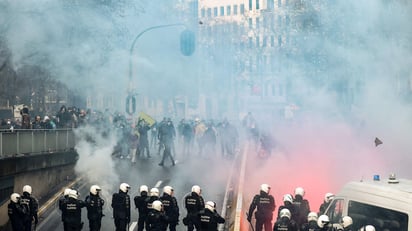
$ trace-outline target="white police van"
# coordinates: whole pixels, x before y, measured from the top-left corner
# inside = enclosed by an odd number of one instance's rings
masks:
[[[405,231],[412,230],[412,219],[409,218],[412,216],[412,180],[402,179],[397,179],[395,175],[391,174],[390,178],[382,181],[377,174],[372,180],[364,180],[357,182],[348,182],[335,197],[325,212],[329,217],[331,223],[340,223],[342,217],[348,215],[353,219],[353,226],[352,230],[357,230],[366,225],[373,225],[377,231]]]

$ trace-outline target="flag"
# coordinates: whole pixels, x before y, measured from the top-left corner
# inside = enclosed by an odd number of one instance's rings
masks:
[[[143,119],[144,120],[148,123],[150,127],[154,125],[156,123],[155,119],[154,119],[149,115],[143,112],[140,112],[139,115],[139,120]]]

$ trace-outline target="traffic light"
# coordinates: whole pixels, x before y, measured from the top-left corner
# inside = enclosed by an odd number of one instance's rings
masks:
[[[187,29],[183,31],[180,36],[180,49],[182,54],[186,56],[190,56],[194,53],[195,49],[195,33]]]

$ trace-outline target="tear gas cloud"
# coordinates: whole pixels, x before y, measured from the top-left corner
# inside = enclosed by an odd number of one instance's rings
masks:
[[[412,128],[410,119],[412,115],[409,104],[399,90],[410,89],[412,54],[411,4],[406,1],[357,1],[353,0],[327,2],[315,0],[306,0],[301,2],[310,13],[303,18],[308,25],[295,34],[294,43],[302,53],[302,57],[286,56],[287,68],[282,68],[278,77],[292,79],[295,93],[288,97],[289,102],[298,105],[293,122],[284,120],[281,116],[271,118],[270,123],[266,119],[259,120],[259,126],[271,132],[276,142],[276,147],[271,158],[263,163],[258,160],[250,162],[257,167],[248,173],[249,185],[247,191],[251,195],[257,192],[260,183],[270,183],[279,205],[281,196],[286,193],[292,193],[295,187],[300,186],[306,188],[307,196],[312,202],[312,210],[317,210],[325,192],[337,192],[342,185],[349,180],[359,180],[379,173],[383,179],[394,171],[399,177],[412,178],[408,169],[410,159],[409,134]],[[13,59],[16,67],[29,63],[42,63],[49,66],[57,78],[68,84],[96,94],[111,94],[115,92],[123,100],[128,86],[128,66],[130,46],[136,35],[147,27],[179,22],[176,4],[184,1],[135,1],[31,1],[0,1],[0,22],[2,34],[7,40],[13,54]],[[194,75],[208,75],[198,71],[199,61],[210,57],[184,58],[179,52],[179,34],[183,28],[171,27],[149,32],[140,38],[136,44],[132,58],[133,68],[133,86],[142,94],[169,97],[176,93],[193,94]],[[93,149],[79,144],[85,156],[98,152],[106,153],[108,146]],[[219,57],[236,57],[232,50],[223,48],[212,56]],[[216,62],[213,67],[217,72],[226,73],[225,62]],[[252,111],[256,118],[268,118],[264,111]],[[373,141],[377,136],[384,142],[375,148]],[[78,171],[85,171],[92,166],[77,166]],[[216,85],[209,89],[202,89],[203,92],[213,92]]]

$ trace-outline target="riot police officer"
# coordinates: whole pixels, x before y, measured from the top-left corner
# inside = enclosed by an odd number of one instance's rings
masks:
[[[260,193],[254,196],[251,205],[250,203],[249,211],[247,217],[247,221],[251,222],[252,215],[255,209],[256,209],[255,217],[256,221],[255,228],[256,231],[262,231],[263,225],[266,231],[270,231],[272,228],[272,220],[273,212],[276,206],[273,196],[269,194],[270,190],[270,186],[267,184],[262,184],[260,187]]]
[[[20,200],[20,204],[25,207],[28,212],[29,213],[26,213],[23,219],[24,225],[24,230],[26,231],[30,231],[32,230],[32,226],[33,220],[35,225],[37,225],[38,221],[38,201],[32,195],[32,187],[29,185],[25,185],[23,188],[23,195],[22,195]]]
[[[176,227],[178,223],[179,219],[179,209],[177,201],[175,197],[174,196],[174,191],[173,187],[169,186],[165,186],[163,189],[163,194],[160,198],[161,203],[162,201],[164,212],[168,219],[167,221],[167,225],[165,226],[168,226],[170,231],[176,231]]]
[[[307,215],[309,214],[310,210],[310,208],[308,200],[304,199],[305,191],[302,187],[298,187],[296,188],[295,189],[295,197],[293,203],[295,207],[296,217],[295,221],[298,225],[300,228],[305,222],[306,224]]]
[[[185,206],[187,213],[186,217],[183,220],[184,225],[186,225],[188,229],[188,231],[193,231],[196,227],[196,230],[200,230],[198,216],[199,211],[203,209],[205,206],[204,200],[202,196],[201,195],[201,190],[200,186],[196,185],[195,184],[192,188],[191,193],[184,198]]]
[[[22,231],[24,230],[24,226],[23,219],[27,212],[28,212],[20,203],[21,196],[17,193],[13,193],[10,197],[10,202],[8,205],[8,213],[9,219],[11,223],[13,231]]]
[[[113,214],[116,231],[126,231],[126,229],[130,221],[130,213],[131,215],[130,206],[130,197],[128,194],[128,192],[130,188],[129,184],[125,183],[121,183],[119,188],[119,192],[112,195],[112,201],[111,205],[113,209]]]
[[[154,200],[152,204],[152,208],[149,212],[147,219],[147,230],[150,231],[165,231],[166,229],[167,223],[167,219],[168,219],[164,212],[162,202],[158,200]]]
[[[324,201],[320,206],[319,210],[319,214],[322,215],[326,210],[329,205],[334,197],[334,194],[332,193],[326,193],[324,197]]]
[[[317,213],[315,212],[310,212],[307,217],[307,223],[306,223],[303,225],[301,230],[304,231],[316,231],[320,230],[320,229],[317,223],[318,217]]]
[[[152,204],[155,200],[159,200],[159,192],[158,188],[154,188],[156,187],[150,189],[150,193],[149,196],[146,201],[147,201],[147,207],[149,211],[152,209]]]
[[[67,200],[66,200],[62,203],[61,208],[63,215],[64,230],[67,231],[79,231],[81,230],[83,226],[83,222],[81,220],[81,209],[86,206],[84,202],[84,201],[78,199],[78,194],[76,190],[70,190]]]
[[[299,230],[297,224],[296,225],[295,221],[291,220],[291,215],[290,211],[286,208],[285,208],[281,210],[279,214],[280,214],[280,219],[275,222],[273,229],[273,231],[295,231]]]
[[[143,231],[147,217],[149,209],[148,208],[147,201],[148,203],[148,186],[144,185],[141,185],[139,191],[140,191],[140,195],[135,196],[134,199],[135,206],[138,210],[138,219],[137,230],[139,231]]]
[[[199,212],[199,216],[200,228],[203,231],[217,231],[218,229],[218,224],[222,224],[225,223],[225,219],[218,214],[216,210],[216,203],[212,201],[208,201],[205,205],[205,208]]]
[[[103,215],[104,217],[103,210],[103,206],[105,202],[100,196],[99,194],[101,190],[101,188],[97,185],[92,185],[90,188],[90,195],[86,196],[85,201],[87,209],[87,215],[89,222],[89,227],[90,231],[99,231],[101,227],[101,222]]]
[[[295,212],[295,208],[293,204],[293,198],[291,194],[285,194],[283,197],[283,202],[285,203],[278,208],[277,220],[280,219],[280,211],[285,208],[286,208],[290,211],[291,215],[291,219],[294,220],[295,220],[296,213]]]

